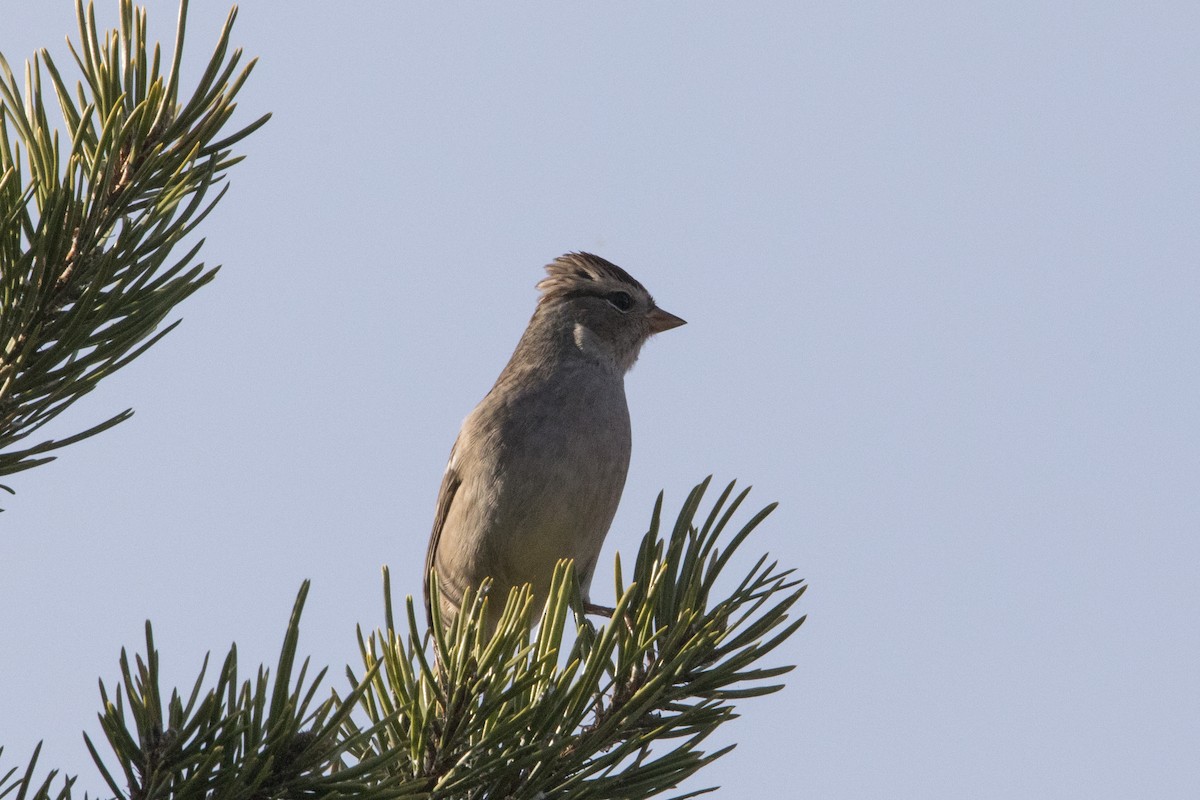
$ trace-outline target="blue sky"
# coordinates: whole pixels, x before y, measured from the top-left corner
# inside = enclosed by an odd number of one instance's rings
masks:
[[[241,10],[233,40],[262,61],[240,99],[244,122],[270,110],[274,120],[247,143],[229,195],[205,225],[204,260],[225,265],[216,281],[182,306],[183,326],[66,415],[61,434],[133,405],[134,419],[18,479],[0,522],[0,741],[11,766],[45,738],[45,758],[100,790],[78,731],[96,732],[97,677],[115,678],[120,647],[140,648],[143,620],[153,619],[168,681],[190,683],[204,653],[237,644],[246,666],[274,659],[299,581],[314,580],[300,647],[336,674],[356,657],[354,626],[381,623],[379,566],[389,564],[399,593],[416,593],[441,470],[461,420],[491,385],[532,313],[542,265],[565,250],[592,250],[625,267],[689,325],[651,341],[627,381],[635,436],[631,475],[594,584],[606,589],[613,552],[632,553],[660,488],[672,509],[705,474],[755,485],[751,502],[782,504],[747,546],[797,567],[812,585],[802,604],[810,619],[777,656],[797,665],[783,694],[747,703],[713,743],[740,746],[689,785],[723,785],[722,797],[1191,798],[1200,782],[1200,590],[1200,346],[1199,8],[1181,3],[688,4],[360,4],[350,13],[322,4],[249,2]],[[73,2],[5,4],[0,49],[15,64],[45,45],[64,63]],[[193,3],[186,59],[193,70],[205,60],[225,7]],[[175,4],[149,2],[153,32],[171,41]],[[97,12],[111,26],[116,0]]]

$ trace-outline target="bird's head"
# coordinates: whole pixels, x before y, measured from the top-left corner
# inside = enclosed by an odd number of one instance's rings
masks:
[[[547,276],[536,285],[541,292],[538,312],[547,319],[569,327],[572,341],[585,355],[611,361],[623,372],[632,367],[644,342],[652,335],[686,324],[684,320],[659,308],[643,285],[621,268],[596,255],[578,252],[565,254],[546,266]]]

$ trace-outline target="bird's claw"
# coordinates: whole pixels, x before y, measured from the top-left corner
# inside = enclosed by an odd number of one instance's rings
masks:
[[[615,608],[596,604],[589,602],[585,602],[583,608],[585,614],[600,616],[611,618],[615,613]]]

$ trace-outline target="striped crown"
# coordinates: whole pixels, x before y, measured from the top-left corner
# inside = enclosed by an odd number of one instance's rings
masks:
[[[601,293],[622,285],[650,297],[644,286],[620,267],[598,256],[584,252],[572,252],[559,257],[545,267],[548,276],[540,281],[536,287],[542,293],[539,303],[579,293]]]

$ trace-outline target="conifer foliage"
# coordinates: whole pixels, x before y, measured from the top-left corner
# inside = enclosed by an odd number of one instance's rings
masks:
[[[22,82],[0,55],[0,478],[52,460],[51,452],[128,419],[130,409],[64,438],[30,443],[28,438],[94,388],[98,382],[147,350],[178,324],[161,325],[177,304],[214,277],[216,270],[195,262],[199,241],[180,255],[174,248],[195,229],[223,195],[222,176],[241,159],[231,148],[265,122],[267,115],[236,131],[227,130],[237,93],[253,68],[253,61],[239,69],[242,51],[230,48],[229,38],[236,11],[231,13],[198,85],[185,98],[179,85],[188,3],[182,2],[174,51],[165,63],[159,46],[148,48],[145,11],[121,0],[119,29],[101,34],[92,7],[77,0],[79,39],[70,49],[81,78],[72,87],[54,58],[44,49],[26,64]],[[54,121],[45,95],[53,93],[62,123]]]

